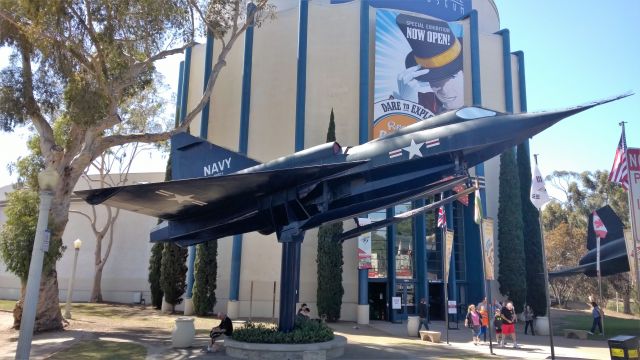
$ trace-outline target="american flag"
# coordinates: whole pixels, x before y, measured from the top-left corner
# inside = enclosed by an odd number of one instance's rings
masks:
[[[439,206],[438,215],[437,226],[442,228],[446,227],[446,213],[443,206],[441,206],[440,208]]]
[[[625,134],[623,126],[621,137],[618,146],[616,150],[614,161],[608,180],[615,183],[619,183],[627,191],[629,187],[628,176],[628,170],[626,158],[627,147]]]

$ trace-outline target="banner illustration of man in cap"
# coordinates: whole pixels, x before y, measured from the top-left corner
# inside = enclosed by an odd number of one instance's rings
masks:
[[[374,137],[384,136],[400,128],[450,110],[458,109],[464,105],[464,87],[462,41],[462,25],[455,23],[449,23],[435,19],[405,14],[390,10],[378,9],[376,20],[376,60],[374,102]]]
[[[450,110],[458,109],[464,105],[464,86],[462,54],[462,42],[454,33],[450,24],[441,21],[400,14],[396,20],[398,25],[412,49],[406,56],[405,61],[406,70],[398,74],[398,95],[403,99],[420,103],[435,114]],[[436,98],[428,94],[433,93]]]

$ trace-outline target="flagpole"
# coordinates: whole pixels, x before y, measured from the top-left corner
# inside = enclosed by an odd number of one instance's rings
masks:
[[[632,253],[634,261],[635,269],[629,269],[636,272],[636,287],[637,303],[640,303],[640,266],[638,250],[638,240],[636,236],[636,231],[632,217],[632,206],[634,206],[632,198],[631,180],[629,164],[627,150],[626,142],[626,138],[625,138],[624,145],[624,156],[625,162],[627,169],[627,174],[629,186],[628,197],[629,218],[630,222],[634,248],[632,249]],[[625,125],[626,121],[623,121],[618,124],[622,127],[622,136],[625,137]]]
[[[486,277],[487,272],[486,270],[485,251],[484,247],[485,241],[484,242],[483,221],[483,217],[481,213],[480,218],[479,226],[480,236],[480,241],[482,261],[483,271],[483,277],[485,294],[487,298],[487,305],[485,310],[487,314],[489,322],[487,330],[489,336],[489,340],[490,354],[494,355],[493,351],[491,330],[492,326],[492,313],[489,307],[492,301],[489,282]],[[479,184],[476,178],[476,192],[480,190]],[[475,201],[481,201],[482,198],[476,197]]]
[[[492,300],[490,290],[489,283],[486,278],[486,266],[484,248],[483,220],[481,218],[479,226],[480,230],[481,254],[482,257],[483,273],[484,288],[487,299],[487,305],[485,311],[487,311],[487,315],[489,320],[487,331],[489,336],[489,340],[490,354],[494,355],[493,351],[491,330],[490,328],[492,324],[491,318],[492,318],[489,306]]]
[[[606,305],[602,292],[601,272],[600,261],[600,237],[596,237],[597,251],[597,269],[598,285],[599,289],[600,305],[604,304],[606,310]],[[602,329],[602,336],[605,336],[604,329],[604,320],[602,316],[600,318]]]
[[[555,355],[553,337],[553,331],[550,300],[549,279],[548,270],[546,256],[546,251],[544,237],[541,206],[538,208],[539,212],[539,221],[541,240],[543,263],[544,274],[545,288],[545,294],[546,302],[547,314],[549,329],[549,339],[551,355],[551,359],[555,360]],[[536,169],[538,164],[537,158],[538,154],[534,154]],[[537,207],[536,203],[533,205]]]
[[[449,322],[448,287],[448,271],[444,271],[446,272],[444,280],[444,284],[445,306],[445,314],[446,336],[446,343],[449,344]],[[446,261],[450,261],[447,253],[446,238],[446,222],[442,229],[442,240],[444,256],[445,261],[443,270],[446,270],[447,266]]]

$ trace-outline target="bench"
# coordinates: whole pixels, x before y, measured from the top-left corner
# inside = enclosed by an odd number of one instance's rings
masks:
[[[564,329],[565,337],[573,339],[580,339],[585,340],[588,338],[589,332],[585,330],[569,329]]]
[[[429,341],[435,343],[439,343],[440,341],[441,336],[441,332],[433,331],[419,331],[420,337],[422,341]]]

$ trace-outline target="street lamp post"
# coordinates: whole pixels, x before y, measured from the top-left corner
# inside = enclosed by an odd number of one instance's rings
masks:
[[[66,319],[71,319],[71,301],[74,284],[78,255],[82,242],[80,239],[76,239],[73,244],[75,250],[74,261],[73,265],[72,274],[69,280],[69,285],[67,291],[67,299],[65,309],[65,313],[64,315]]]
[[[32,340],[40,287],[44,255],[48,248],[48,234],[45,233],[47,228],[48,216],[53,196],[53,191],[59,180],[59,174],[51,167],[49,167],[38,174],[38,182],[40,189],[40,200],[38,220],[30,264],[20,326],[19,336],[15,359],[28,359],[30,355],[31,345]]]

